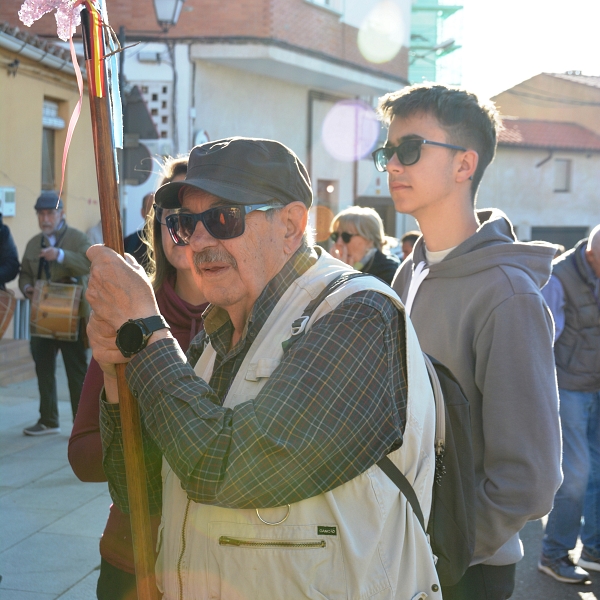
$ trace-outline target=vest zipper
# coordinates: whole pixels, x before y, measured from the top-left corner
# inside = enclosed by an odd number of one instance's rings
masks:
[[[178,559],[177,565],[177,569],[178,585],[179,586],[178,593],[179,600],[183,600],[183,588],[181,567],[184,555],[186,548],[186,530],[187,522],[191,501],[188,497],[183,521],[181,537],[181,550],[180,555]]]
[[[326,540],[300,542],[284,541],[255,541],[233,538],[225,536],[221,536],[219,539],[219,545],[224,546],[249,547],[258,548],[322,548],[326,547]]]

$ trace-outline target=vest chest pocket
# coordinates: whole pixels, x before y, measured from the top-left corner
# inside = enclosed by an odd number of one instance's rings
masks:
[[[281,361],[279,359],[271,358],[263,358],[254,363],[250,364],[245,377],[246,380],[255,382],[264,378],[269,378],[279,365]]]
[[[281,598],[288,600],[323,599],[338,600],[347,599],[347,592],[342,551],[338,536],[328,535],[319,535],[316,525],[273,526],[215,522],[209,525],[208,545],[209,599],[214,600],[273,600]]]

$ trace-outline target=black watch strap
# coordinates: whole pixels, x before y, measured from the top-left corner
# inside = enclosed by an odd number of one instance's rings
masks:
[[[153,316],[137,320],[135,321],[139,323],[146,329],[148,334],[151,334],[156,331],[163,329],[170,329],[169,325],[162,315],[155,315]]]

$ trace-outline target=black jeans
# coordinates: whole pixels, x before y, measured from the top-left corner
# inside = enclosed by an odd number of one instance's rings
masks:
[[[97,596],[98,600],[137,600],[137,596],[136,579],[135,575],[126,572],[110,564],[102,558],[101,563],[100,574],[97,586]]]
[[[456,585],[443,587],[442,592],[444,600],[506,600],[510,598],[514,590],[515,580],[516,564],[502,566],[480,565],[469,567],[462,578]]]
[[[87,355],[81,334],[76,342],[66,341],[60,341],[55,339],[32,336],[30,346],[35,365],[40,397],[40,418],[39,422],[48,427],[59,427],[59,421],[56,380],[55,374],[56,370],[56,357],[59,350],[62,354],[67,376],[72,410],[74,419],[76,413],[87,368]]]

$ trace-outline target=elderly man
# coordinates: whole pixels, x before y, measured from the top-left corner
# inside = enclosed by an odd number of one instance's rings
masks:
[[[582,583],[588,579],[588,571],[600,571],[600,224],[592,230],[588,239],[581,240],[575,247],[554,262],[552,278],[542,292],[553,314],[555,322],[555,357],[560,400],[560,411],[563,440],[563,466],[564,480],[555,497],[553,509],[548,518],[539,565],[539,570],[562,582],[569,583]],[[579,535],[584,546],[577,567],[572,562],[568,552],[574,549]]]
[[[45,191],[36,201],[35,208],[41,232],[28,241],[23,258],[19,284],[20,289],[27,298],[32,299],[36,280],[43,279],[57,283],[76,283],[85,285],[90,264],[85,254],[90,245],[85,233],[66,225],[62,201],[54,191]],[[68,341],[31,335],[31,351],[35,363],[40,397],[40,418],[36,424],[23,430],[23,434],[32,436],[60,433],[55,373],[57,352],[61,350],[67,375],[73,418],[76,413],[87,368],[86,352],[82,335],[75,341]],[[80,309],[80,316],[87,316],[87,305],[82,297]]]
[[[196,279],[211,304],[205,314],[205,331],[192,343],[187,360],[159,315],[152,289],[141,271],[104,247],[91,247],[92,271],[88,296],[93,309],[89,332],[94,354],[106,374],[101,410],[106,469],[114,501],[124,510],[128,510],[123,478],[121,434],[113,363],[129,362],[125,376],[138,400],[150,455],[163,454],[162,482],[149,457],[151,506],[159,508],[162,483],[162,520],[157,576],[165,599],[265,599],[348,598],[378,596],[389,598],[442,598],[427,538],[405,498],[375,463],[387,454],[414,486],[427,520],[430,508],[433,473],[433,401],[422,356],[413,330],[392,290],[371,276],[354,279],[328,296],[308,323],[302,312],[331,281],[352,269],[318,249],[308,246],[305,235],[312,196],[307,170],[289,148],[270,140],[233,138],[204,144],[191,150],[186,180],[163,185],[156,194],[156,203],[163,208],[183,207],[166,218],[174,242],[186,246]],[[284,344],[292,335],[292,323],[298,339],[293,345]]]

